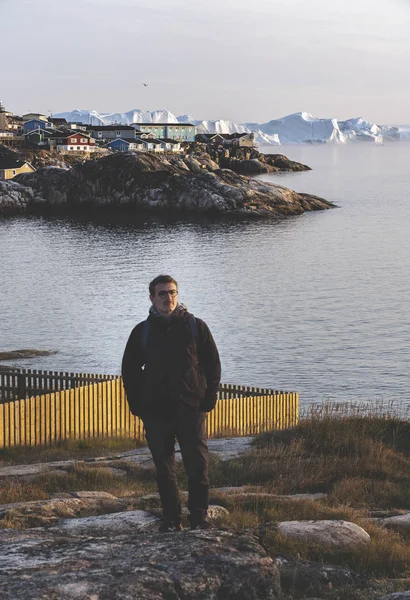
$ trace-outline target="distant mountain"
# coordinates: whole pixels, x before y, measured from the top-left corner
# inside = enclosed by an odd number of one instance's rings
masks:
[[[380,143],[386,140],[408,139],[409,131],[402,131],[396,127],[380,126],[371,123],[360,117],[342,121],[333,118],[319,119],[306,112],[296,113],[261,124],[253,123],[238,124],[228,120],[195,120],[191,115],[185,114],[177,117],[172,113],[166,110],[145,111],[134,109],[124,113],[99,113],[94,110],[75,110],[71,112],[60,113],[53,116],[64,118],[69,122],[79,122],[95,125],[101,125],[145,123],[184,123],[188,122],[196,125],[198,133],[232,133],[253,132],[257,143],[263,145],[268,144],[275,145],[301,143],[322,144],[342,144],[354,140]]]

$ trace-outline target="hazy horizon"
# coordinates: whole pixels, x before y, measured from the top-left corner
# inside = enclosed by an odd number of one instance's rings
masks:
[[[29,112],[57,113],[88,108],[103,112],[125,112],[135,108],[143,110],[167,109],[176,115],[189,114],[196,119],[224,119],[238,122],[264,122],[304,110],[316,117],[342,120],[360,116],[380,124],[400,124],[410,122],[408,65],[410,54],[410,2],[406,0],[312,0],[308,5],[302,0],[255,0],[251,6],[244,0],[198,0],[194,3],[187,0],[157,0],[154,4],[144,0],[61,0],[57,5],[51,0],[0,0],[0,16],[3,27],[0,44],[3,55],[13,59],[4,61],[0,82],[0,98],[8,109],[18,114]]]

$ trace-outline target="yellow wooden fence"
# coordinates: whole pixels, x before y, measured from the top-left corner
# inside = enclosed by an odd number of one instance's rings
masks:
[[[115,436],[144,440],[142,421],[130,413],[121,377],[72,389],[58,391],[0,404],[0,449],[20,445],[36,446],[51,445],[62,440]],[[242,388],[238,386],[222,386],[219,400],[214,411],[208,414],[208,437],[216,437],[226,435],[237,436],[252,435],[271,429],[283,429],[296,425],[298,418],[298,394],[262,389],[260,395],[258,388]]]

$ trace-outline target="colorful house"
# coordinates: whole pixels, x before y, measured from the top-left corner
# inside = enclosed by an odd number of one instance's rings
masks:
[[[41,119],[32,119],[28,121],[25,121],[23,125],[23,129],[25,134],[37,129],[41,129],[52,128],[52,123],[45,121]]]
[[[33,113],[32,112],[24,114],[22,118],[24,122],[26,122],[32,120],[41,120],[46,122],[48,121],[48,117],[47,116],[40,113]]]
[[[31,164],[26,161],[16,159],[12,157],[8,157],[0,157],[0,180],[9,180],[22,173],[34,172],[35,170]]]
[[[136,123],[135,126],[140,132],[150,132],[158,139],[169,139],[176,140],[180,142],[191,142],[195,141],[196,127],[189,123]]]
[[[144,145],[142,140],[138,139],[130,140],[126,140],[119,138],[106,143],[104,147],[115,151],[124,152],[143,150]]]
[[[49,144],[50,150],[56,150],[60,152],[91,152],[95,150],[95,140],[91,138],[82,132],[73,132],[67,133],[57,135],[50,137],[48,142]]]
[[[166,138],[167,139],[162,139],[160,140],[163,148],[165,152],[182,152],[181,146],[180,142],[179,142],[175,140]]]
[[[130,126],[118,124],[117,125],[103,126],[97,126],[87,125],[87,131],[91,137],[102,142],[107,142],[115,139],[130,140],[135,140],[135,128]]]
[[[224,147],[255,147],[255,134],[251,132],[250,133],[245,132],[241,133],[226,134],[214,133],[204,133],[196,135],[196,141],[210,144],[216,146],[222,145]]]
[[[37,146],[47,146],[49,139],[58,135],[64,136],[64,133],[60,131],[53,129],[43,128],[39,128],[30,131],[24,135],[26,146],[30,147]]]

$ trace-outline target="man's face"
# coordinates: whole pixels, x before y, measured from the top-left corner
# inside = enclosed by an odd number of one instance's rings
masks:
[[[178,301],[178,293],[176,285],[173,283],[160,283],[155,286],[155,294],[150,296],[150,300],[162,317],[163,316],[169,316],[175,309],[177,305]]]

